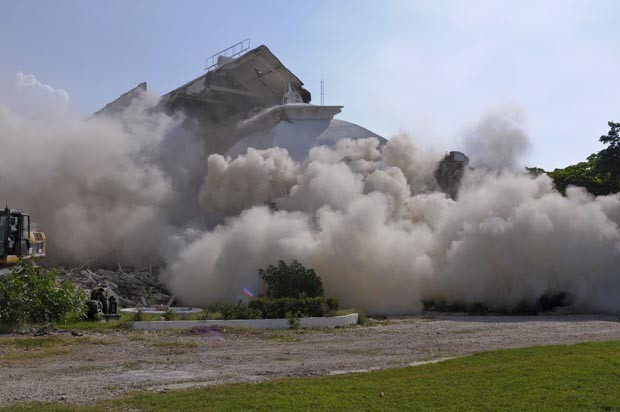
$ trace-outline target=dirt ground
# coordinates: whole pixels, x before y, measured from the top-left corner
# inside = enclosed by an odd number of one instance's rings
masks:
[[[199,331],[168,332],[146,332],[123,330],[74,336],[65,332],[56,337],[60,343],[49,348],[27,349],[21,352],[15,348],[15,336],[0,336],[0,404],[31,401],[59,401],[87,403],[96,399],[113,397],[133,389],[164,390],[233,382],[253,382],[275,378],[336,374],[406,366],[494,349],[600,340],[620,340],[620,323],[617,317],[585,315],[514,317],[429,315],[392,319],[371,325],[324,331],[256,331],[203,329]]]

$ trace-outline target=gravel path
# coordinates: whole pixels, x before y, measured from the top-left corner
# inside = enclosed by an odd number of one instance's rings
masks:
[[[620,324],[615,316],[555,316],[509,317],[442,316],[441,315],[393,319],[370,326],[348,328],[329,331],[277,331],[205,330],[191,333],[120,331],[90,334],[84,337],[67,336],[65,346],[48,356],[22,359],[8,356],[8,337],[0,337],[0,376],[4,378],[0,390],[0,404],[29,401],[59,401],[86,403],[96,399],[113,397],[131,389],[163,390],[231,382],[253,382],[273,378],[335,374],[404,366],[494,349],[600,340],[620,340]]]

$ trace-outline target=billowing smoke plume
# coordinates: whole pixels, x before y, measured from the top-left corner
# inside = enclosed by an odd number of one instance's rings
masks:
[[[278,147],[261,151],[250,148],[245,156],[241,156],[234,160],[230,161],[217,154],[211,155],[208,159],[208,172],[205,185],[200,195],[200,201],[205,208],[226,213],[237,213],[253,205],[265,203],[286,193],[295,183],[297,166],[284,149]]]
[[[252,182],[255,175],[268,176],[271,182],[260,181],[264,196],[229,185],[227,194],[219,183],[212,189],[209,176],[203,189],[203,199],[224,196],[231,211],[246,208],[242,213],[202,236],[187,248],[170,268],[170,288],[193,304],[202,304],[220,299],[236,300],[243,288],[262,289],[254,270],[282,259],[296,259],[316,269],[323,277],[327,293],[339,297],[347,304],[375,312],[392,313],[415,312],[421,310],[421,301],[434,299],[462,303],[480,302],[497,307],[514,307],[523,302],[533,304],[544,294],[567,293],[572,303],[584,309],[617,311],[619,307],[620,285],[616,268],[620,260],[620,239],[617,226],[620,209],[620,198],[616,196],[593,198],[582,189],[571,188],[565,198],[554,190],[550,179],[544,175],[535,179],[508,171],[477,170],[468,172],[456,202],[437,192],[424,190],[432,179],[432,169],[416,165],[417,151],[405,137],[395,137],[382,147],[376,139],[340,141],[334,148],[316,147],[302,165],[294,165],[283,150],[251,151],[235,159],[209,158],[218,162],[218,182],[240,181]],[[483,125],[494,123],[495,141],[523,138],[523,133],[500,121],[485,119]],[[499,170],[514,162],[506,152],[500,152]],[[286,193],[276,198],[274,187],[286,187]],[[268,199],[277,206],[277,211],[263,205]],[[265,164],[270,164],[269,174],[261,172]],[[280,173],[273,171],[273,165],[283,165]],[[241,170],[233,165],[256,165]],[[296,174],[296,183],[291,185],[291,172]],[[484,126],[487,136],[493,134]]]
[[[339,297],[344,305],[381,313],[413,313],[421,310],[423,300],[441,300],[457,303],[480,303],[500,307],[513,307],[522,302],[532,303],[545,294],[566,293],[571,303],[585,310],[620,311],[620,232],[620,196],[593,197],[579,188],[569,188],[565,197],[555,191],[548,176],[531,178],[513,170],[528,141],[515,117],[494,114],[484,118],[470,134],[467,145],[474,169],[467,171],[455,201],[438,191],[433,174],[441,155],[424,153],[408,136],[398,136],[381,145],[377,139],[343,140],[333,147],[315,147],[302,164],[291,159],[285,149],[250,150],[236,158],[206,153],[204,141],[185,130],[181,119],[160,114],[154,99],[146,95],[136,100],[129,110],[113,119],[99,116],[84,121],[67,112],[50,116],[24,116],[0,105],[0,200],[29,211],[49,236],[50,255],[60,261],[83,263],[87,259],[155,263],[164,259],[166,283],[183,303],[203,306],[219,301],[236,302],[245,287],[259,293],[264,290],[255,270],[281,260],[296,259],[319,272],[328,295]]]
[[[158,102],[153,96],[143,95],[132,107],[116,119],[99,116],[84,120],[66,109],[60,110],[56,100],[34,99],[35,103],[45,102],[49,109],[35,113],[0,104],[0,200],[11,207],[25,209],[49,236],[49,254],[52,260],[75,263],[84,263],[89,260],[110,261],[157,262],[160,258],[161,239],[166,239],[173,229],[168,226],[164,206],[173,193],[172,181],[154,161],[164,136],[175,127],[175,120],[150,109]],[[46,95],[58,96],[57,90],[37,86],[34,76],[18,74],[18,87],[24,87],[24,81],[30,79],[26,86],[34,87]]]
[[[518,107],[511,106],[500,109],[496,108],[485,115],[465,136],[465,150],[472,158],[474,167],[479,167],[498,170],[503,169],[516,170],[521,157],[529,150],[530,146],[529,140],[523,130],[524,112]]]

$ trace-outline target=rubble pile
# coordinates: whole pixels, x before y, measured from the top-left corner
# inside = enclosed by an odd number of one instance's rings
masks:
[[[159,272],[159,268],[143,268],[138,270],[123,268],[119,265],[117,270],[101,269],[91,269],[87,267],[68,269],[60,268],[60,280],[68,280],[80,287],[86,290],[92,290],[97,287],[108,287],[118,296],[120,307],[164,305],[168,304],[171,299],[170,295],[158,278]]]

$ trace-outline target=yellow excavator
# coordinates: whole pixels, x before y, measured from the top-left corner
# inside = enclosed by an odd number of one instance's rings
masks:
[[[43,232],[31,230],[31,223],[30,216],[22,211],[15,209],[11,209],[7,207],[0,209],[0,267],[14,265],[21,259],[45,257],[46,251],[46,237]]]

